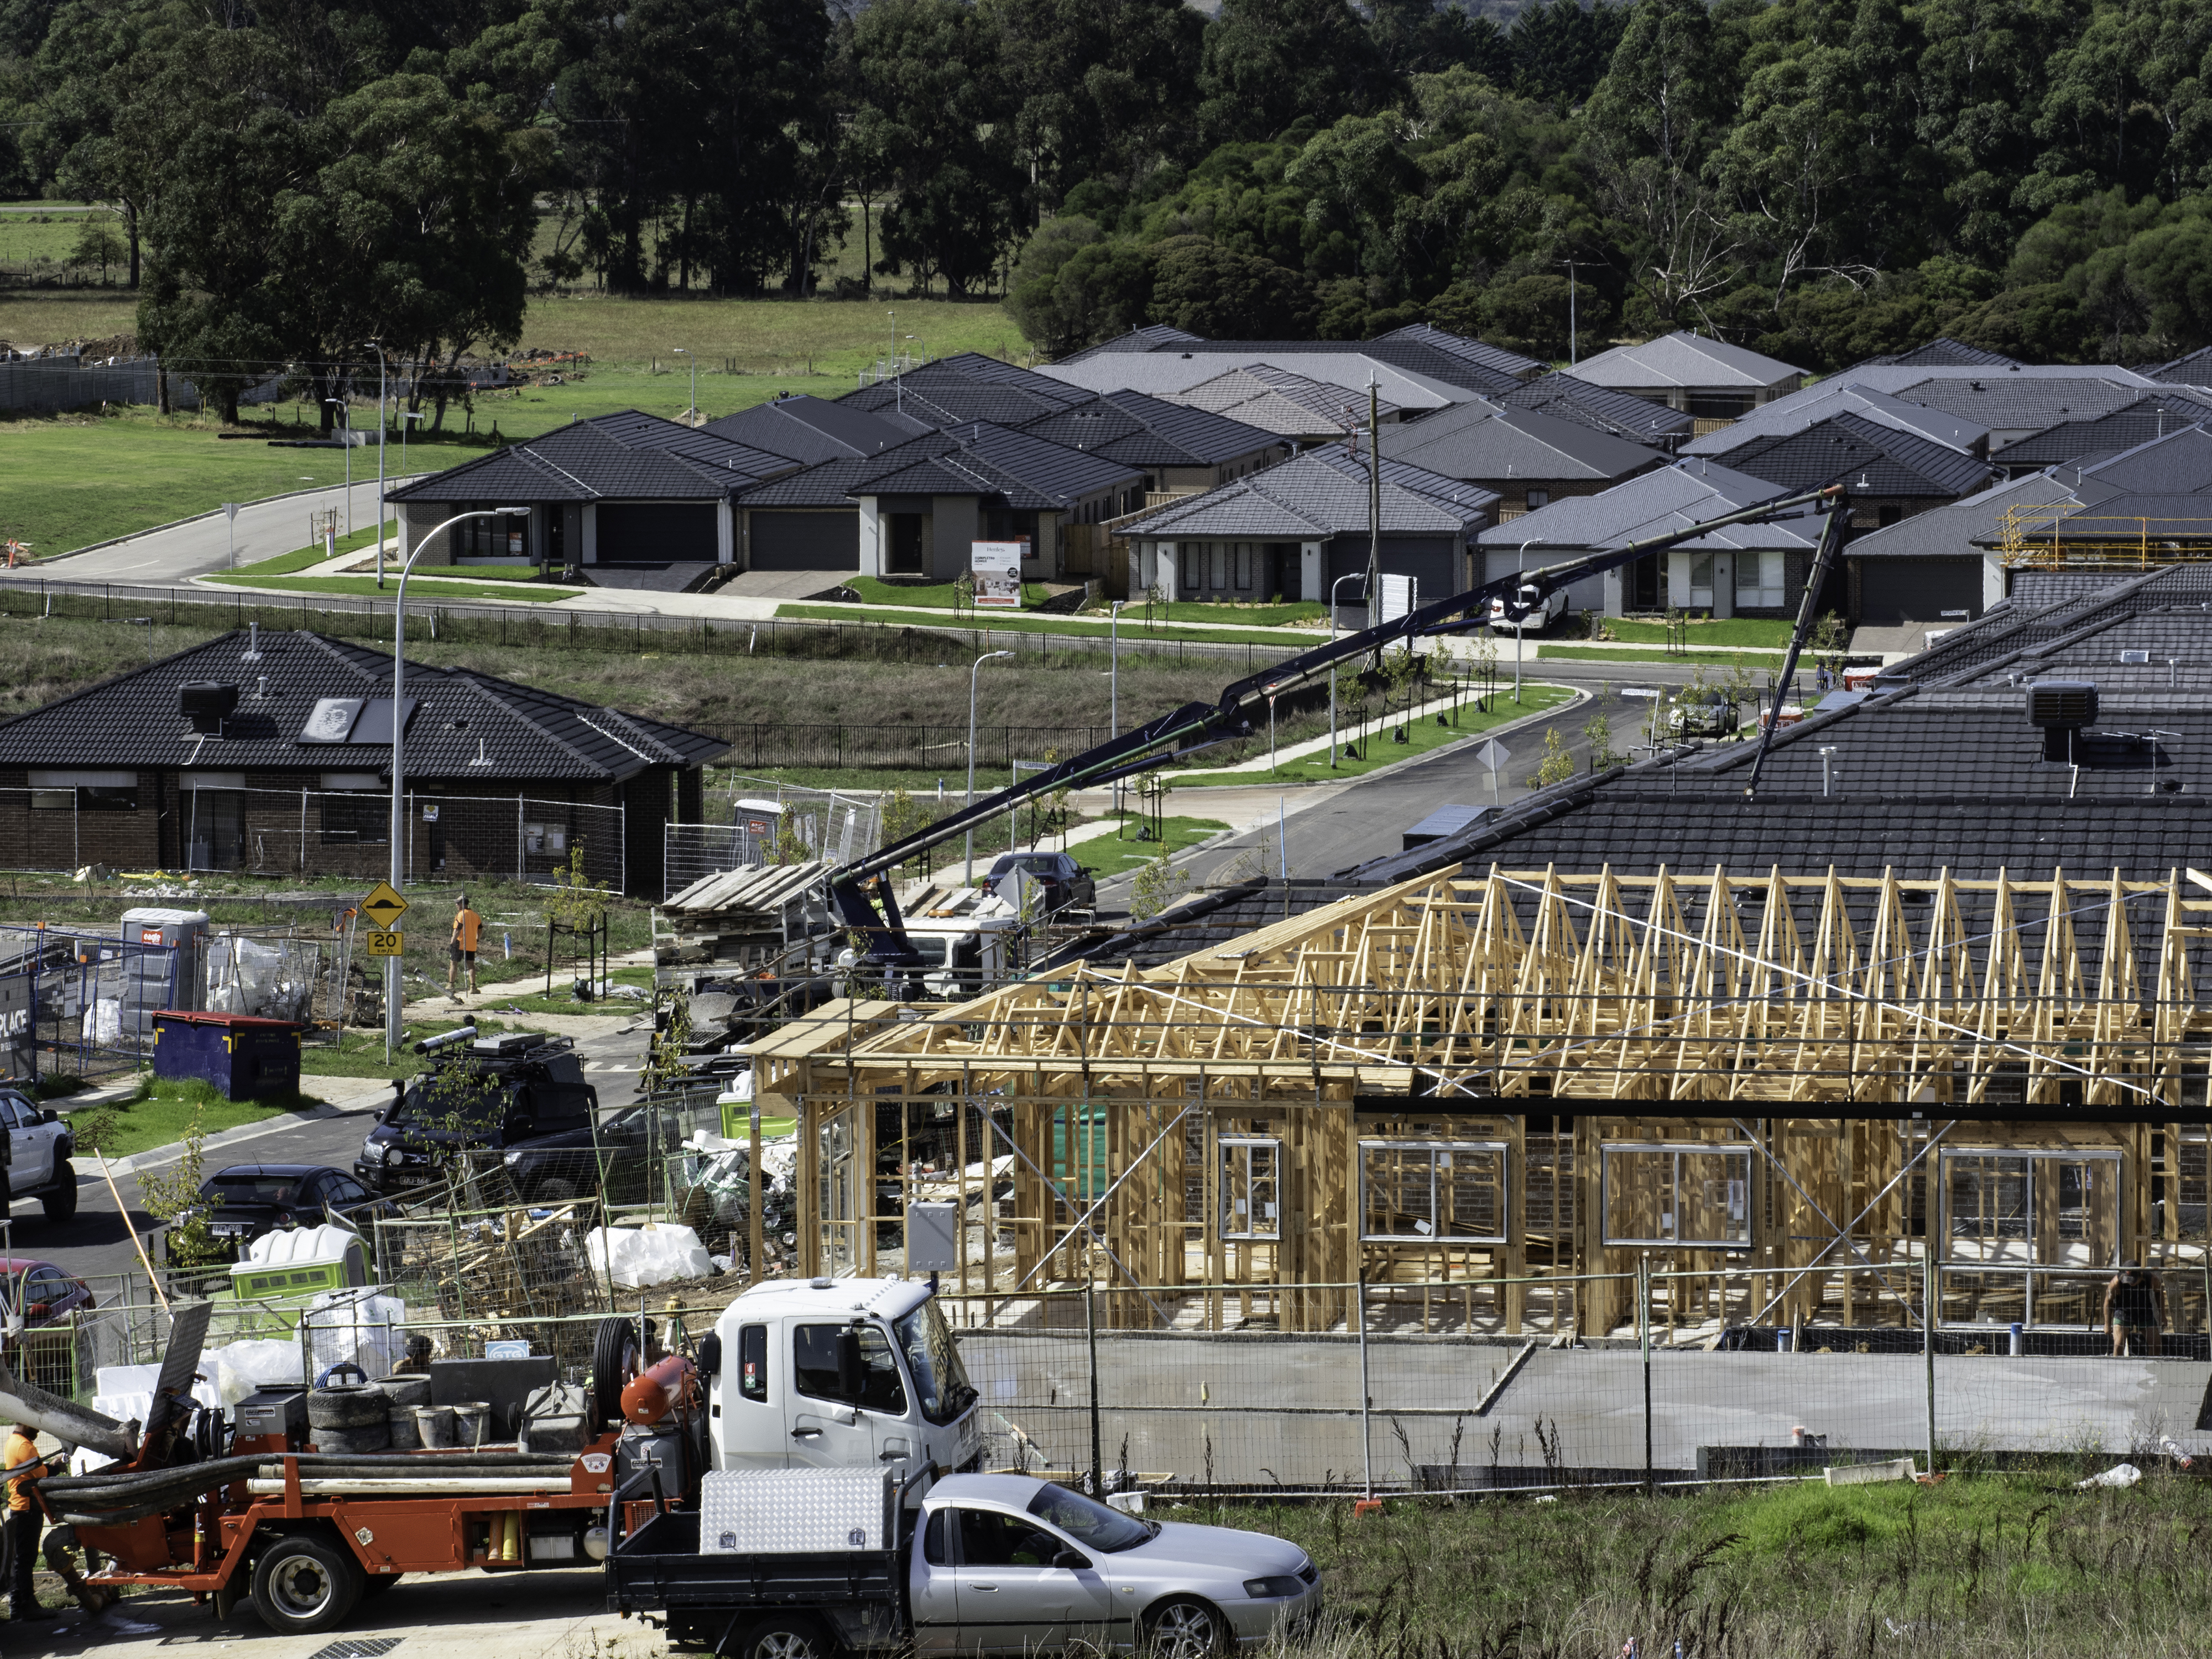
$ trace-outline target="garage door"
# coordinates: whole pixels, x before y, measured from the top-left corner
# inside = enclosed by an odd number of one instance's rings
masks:
[[[859,568],[859,515],[857,508],[849,511],[784,512],[757,511],[750,514],[749,568],[757,570],[815,570],[855,573]]]
[[[597,509],[597,558],[600,563],[715,562],[718,559],[717,508],[713,503],[601,503]]]
[[[1978,559],[1899,558],[1860,560],[1860,623],[1871,626],[1895,625],[1909,622],[1957,623],[1982,615],[1983,562]]]

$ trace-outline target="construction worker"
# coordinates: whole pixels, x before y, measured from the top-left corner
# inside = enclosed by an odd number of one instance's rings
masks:
[[[48,1473],[35,1449],[36,1431],[25,1425],[15,1424],[0,1450],[0,1468],[16,1472],[8,1482],[7,1540],[10,1557],[10,1619],[16,1620],[46,1620],[55,1615],[38,1604],[33,1581],[38,1559],[42,1516],[25,1484]]]
[[[2111,1335],[2112,1357],[2125,1357],[2130,1343],[2138,1345],[2138,1351],[2154,1358],[2159,1355],[2166,1311],[2162,1285],[2157,1276],[2136,1264],[2125,1264],[2106,1285],[2103,1314]]]
[[[464,892],[456,896],[449,959],[448,990],[451,1000],[457,975],[465,969],[465,989],[472,994],[477,991],[477,950],[483,918],[469,906],[468,896]]]

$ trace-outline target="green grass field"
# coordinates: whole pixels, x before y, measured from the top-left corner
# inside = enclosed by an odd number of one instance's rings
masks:
[[[988,649],[991,633],[1078,635],[1106,639],[1111,631],[1109,622],[1000,611],[984,611],[970,624],[964,614],[957,626],[963,631],[974,628]],[[1118,636],[1132,649],[1151,641],[1266,644],[1292,651],[1300,641],[1279,633],[1166,627],[1139,629],[1123,626]],[[865,615],[848,606],[786,603],[777,608],[776,617],[799,619],[825,619],[943,627],[947,621],[943,612],[874,607]]]
[[[240,576],[268,576],[285,574],[307,568],[331,556],[322,542],[314,542],[289,552],[240,566],[235,574]],[[379,530],[374,526],[336,538],[337,555],[374,550]],[[390,520],[382,526],[388,547],[397,538],[398,520]]]
[[[1532,647],[1532,654],[1540,659],[1563,659],[1613,663],[1632,665],[1641,663],[1705,664],[1722,666],[1740,665],[1753,669],[1780,669],[1784,653],[1737,650],[1669,653],[1660,650],[1619,650],[1601,647],[1547,643]]]
[[[1778,649],[1786,648],[1794,629],[1794,622],[1768,618],[1730,618],[1689,622],[1685,638],[1692,650],[1699,647],[1761,647]],[[1668,629],[1662,624],[1608,618],[1603,626],[1620,642],[1665,644]]]
[[[228,1101],[205,1083],[156,1082],[147,1077],[140,1097],[125,1103],[80,1108],[71,1114],[70,1125],[80,1144],[112,1159],[177,1143],[190,1132],[197,1117],[201,1133],[207,1135],[286,1116],[297,1116],[317,1103],[310,1091],[290,1104]]]
[[[1162,820],[1163,838],[1157,841],[1121,840],[1103,837],[1077,843],[1069,850],[1079,863],[1093,870],[1099,879],[1126,873],[1159,857],[1163,848],[1172,854],[1206,840],[1230,827],[1223,821],[1201,817],[1174,816]],[[1127,833],[1133,837],[1136,832],[1133,823]]]

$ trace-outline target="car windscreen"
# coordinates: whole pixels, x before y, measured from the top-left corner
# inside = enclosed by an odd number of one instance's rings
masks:
[[[218,1175],[203,1186],[202,1196],[216,1205],[258,1205],[283,1206],[297,1202],[306,1178],[298,1176],[255,1175]]]
[[[1154,1536],[1152,1527],[1067,1488],[1048,1486],[1039,1492],[1028,1506],[1028,1513],[1071,1535],[1087,1547],[1109,1553],[1128,1550]]]
[[[390,1122],[434,1129],[486,1130],[497,1129],[505,1121],[509,1104],[509,1091],[494,1081],[465,1075],[442,1074],[410,1087],[403,1102],[388,1118]]]
[[[934,1425],[955,1422],[975,1398],[950,1328],[935,1302],[929,1300],[895,1322],[894,1330],[906,1358],[924,1417]]]

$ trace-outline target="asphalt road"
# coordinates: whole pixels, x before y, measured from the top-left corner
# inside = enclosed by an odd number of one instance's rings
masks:
[[[66,1224],[48,1224],[35,1201],[22,1201],[12,1208],[12,1253],[21,1258],[53,1261],[75,1276],[120,1273],[140,1267],[131,1234],[94,1159],[80,1158],[78,1213]],[[207,1173],[240,1163],[325,1164],[349,1170],[384,1098],[369,1095],[337,1115],[289,1121],[270,1120],[253,1138],[210,1149],[204,1158]],[[603,1114],[632,1100],[650,1030],[642,1028],[626,1036],[611,1035],[579,1040],[588,1080],[598,1089]],[[127,1209],[129,1222],[151,1251],[155,1223],[147,1213],[136,1170],[115,1179]],[[168,1166],[143,1165],[152,1174]],[[308,1093],[315,1091],[313,1077],[305,1081]]]
[[[0,573],[0,580],[33,583],[44,579],[72,582],[169,583],[226,569],[233,562],[230,526],[219,512],[207,518],[149,531],[110,545]],[[327,489],[267,500],[243,507],[235,521],[235,562],[240,565],[296,550],[307,541],[309,514],[337,508],[343,535],[348,493],[342,484]],[[374,446],[356,451],[351,521],[356,529],[374,529],[378,505]],[[365,455],[368,483],[358,482]],[[386,488],[396,488],[400,479],[388,476]]]

